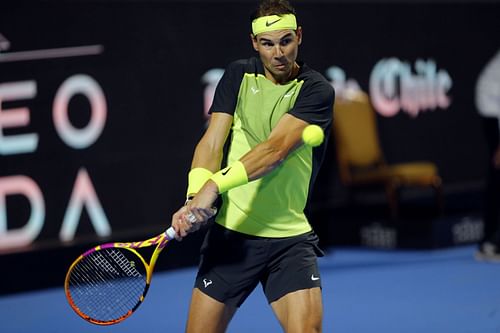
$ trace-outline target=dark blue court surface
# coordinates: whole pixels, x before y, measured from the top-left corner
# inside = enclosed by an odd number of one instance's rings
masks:
[[[474,247],[469,246],[446,249],[419,251],[382,251],[363,249],[330,249],[327,257],[321,259],[324,300],[324,332],[348,333],[367,332],[400,333],[487,333],[500,332],[500,264],[479,263],[473,260]],[[74,314],[66,302],[62,288],[9,296],[0,299],[1,332],[9,333],[48,332],[52,333],[83,332],[183,332],[195,268],[155,274],[147,300],[130,319],[114,326],[100,327],[87,323]],[[255,332],[282,332],[259,287],[250,297],[235,316],[228,331],[236,333]]]

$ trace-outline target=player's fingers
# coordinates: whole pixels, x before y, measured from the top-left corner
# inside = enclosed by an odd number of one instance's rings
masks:
[[[178,235],[182,238],[186,237],[190,230],[192,226],[191,223],[187,222],[183,220],[180,220],[179,225],[180,226]]]
[[[207,215],[204,209],[196,208],[191,208],[185,215],[185,220],[192,224],[193,227],[197,227],[194,229],[189,231],[191,232],[195,231],[199,229],[198,225],[203,223],[207,221],[210,216]]]
[[[177,237],[180,233],[180,219],[179,219],[181,215],[179,211],[175,213],[174,213],[172,217],[171,226],[172,226],[174,230],[176,235],[176,240],[177,238]]]
[[[181,242],[183,239],[183,237],[178,234],[177,233],[175,237],[176,241]]]
[[[185,219],[186,209],[183,207],[177,212],[173,215],[172,224],[173,228],[176,233],[176,239],[179,241],[187,235],[190,229],[192,224],[188,221]]]
[[[200,221],[201,217],[199,214],[196,214],[196,210],[191,210],[184,215],[186,221],[190,223],[191,224],[193,224]]]
[[[200,209],[196,209],[196,211],[197,215],[201,217],[202,221],[204,222],[211,218],[213,215],[214,217],[214,212],[212,208],[201,209],[200,207]]]
[[[196,223],[192,224],[190,229],[189,232],[190,233],[194,232],[200,229],[200,226],[203,224],[201,223]]]
[[[195,209],[191,209],[189,213],[186,216],[187,220],[194,224],[201,223],[205,222],[206,218],[205,213],[204,215],[203,211],[198,208],[193,208]]]

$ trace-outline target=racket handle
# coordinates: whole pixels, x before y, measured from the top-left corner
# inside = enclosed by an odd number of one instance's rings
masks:
[[[175,238],[176,234],[176,233],[173,227],[169,227],[165,232],[166,238],[169,240],[171,240]]]

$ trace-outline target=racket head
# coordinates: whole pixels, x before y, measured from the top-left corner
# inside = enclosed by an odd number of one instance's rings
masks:
[[[129,317],[141,304],[148,290],[151,272],[145,260],[135,249],[126,247],[118,247],[112,243],[96,247],[86,252],[77,258],[70,267],[65,278],[65,293],[68,301],[73,310],[81,317],[87,321],[99,325],[110,325],[118,323]]]

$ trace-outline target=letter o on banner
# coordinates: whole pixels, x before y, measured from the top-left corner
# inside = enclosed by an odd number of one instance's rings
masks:
[[[59,88],[56,94],[53,105],[53,118],[55,127],[62,140],[69,146],[76,149],[83,149],[93,144],[99,137],[105,125],[107,113],[107,105],[105,96],[98,82],[88,75],[78,74],[70,77],[63,82]],[[91,117],[89,123],[82,129],[75,128],[71,123],[68,116],[68,107],[70,99],[77,94],[82,94],[89,100],[91,108]]]

